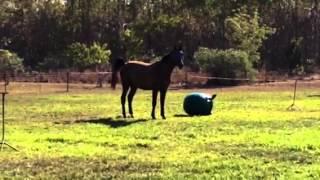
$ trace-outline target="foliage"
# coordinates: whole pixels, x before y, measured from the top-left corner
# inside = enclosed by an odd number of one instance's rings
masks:
[[[150,50],[154,50],[156,54],[157,55],[165,53],[173,47],[173,45],[179,41],[180,31],[181,33],[182,21],[183,19],[179,16],[173,16],[173,17],[166,15],[160,15],[157,17],[149,21],[137,22],[135,26],[139,30],[137,34],[142,40],[143,38],[145,42],[158,42],[152,46]],[[145,34],[149,34],[146,38]]]
[[[25,65],[35,68],[46,61],[52,61],[62,54],[69,45],[75,42],[90,44],[97,42],[108,45],[113,57],[121,56],[125,58],[138,57],[151,55],[162,56],[180,40],[185,46],[187,64],[195,64],[193,57],[195,51],[201,46],[216,49],[238,49],[246,51],[255,67],[260,67],[262,62],[270,69],[288,69],[289,64],[287,60],[286,51],[292,40],[302,36],[305,42],[301,44],[303,64],[305,65],[307,59],[311,59],[320,65],[320,45],[319,33],[320,1],[312,0],[280,0],[276,1],[272,0],[233,1],[219,0],[199,0],[195,1],[189,0],[168,0],[154,1],[130,0],[126,1],[122,0],[69,0],[65,1],[61,0],[40,1],[28,0],[21,1],[15,0],[1,0],[0,5],[0,48],[16,52],[23,59]],[[274,31],[268,27],[276,29],[276,33],[270,34]]]
[[[72,61],[68,61],[66,57],[63,55],[52,55],[47,57],[42,61],[44,62],[40,62],[38,66],[40,67],[37,67],[41,70],[46,70],[44,71],[52,70],[56,70],[67,69],[72,67]]]
[[[9,51],[7,50],[0,49],[0,71],[3,72],[12,72],[23,71],[24,67],[23,66],[23,59],[19,58],[17,54]]]
[[[143,40],[141,39],[137,36],[135,31],[130,29],[131,28],[127,28],[122,32],[121,36],[123,44],[125,44],[126,50],[126,57],[129,59],[133,59],[140,55],[140,56],[145,54],[143,54],[143,49],[142,44],[143,46]]]
[[[246,90],[238,89],[234,91],[222,89],[218,94],[213,115],[191,117],[183,116],[182,103],[185,96],[190,90],[168,92],[167,106],[167,121],[158,120],[154,121],[150,119],[150,106],[152,93],[145,91],[136,94],[134,106],[136,119],[128,119],[116,118],[121,114],[120,91],[110,91],[86,92],[66,94],[61,93],[51,94],[35,94],[11,95],[7,102],[6,115],[8,122],[6,138],[9,144],[20,150],[16,153],[5,146],[0,157],[0,179],[138,179],[210,179],[214,176],[218,179],[292,179],[305,179],[312,178],[319,179],[320,153],[319,131],[320,121],[319,113],[320,103],[318,98],[308,95],[318,93],[316,89],[302,90],[298,91],[296,102],[301,110],[297,111],[287,111],[286,109],[292,102],[292,96],[291,87],[278,89],[274,86],[264,86],[257,90]]]
[[[263,45],[263,41],[267,39],[268,35],[272,34],[273,30],[269,27],[265,25],[260,23],[260,17],[257,10],[254,11],[253,15],[248,14],[247,8],[241,8],[238,12],[231,17],[229,17],[225,20],[226,34],[225,32],[226,37],[231,43],[233,48],[235,48],[247,52],[250,61],[255,64],[259,64],[260,59],[260,55],[259,50]]]
[[[203,70],[211,75],[216,77],[231,78],[254,78],[255,72],[249,59],[249,55],[244,51],[231,49],[223,50],[200,48],[195,54],[195,58],[198,62],[202,70]],[[219,82],[223,84],[233,84],[237,82],[233,81],[230,81],[220,80]]]
[[[303,38],[299,37],[301,38],[294,39],[290,41],[292,42],[290,43],[288,48],[286,52],[287,59],[289,67],[289,69],[290,73],[299,74],[298,72],[299,72],[303,71],[304,67],[303,68],[302,55],[302,46]]]
[[[71,67],[82,69],[82,70],[86,68],[93,67],[99,65],[105,64],[109,62],[109,57],[111,53],[107,48],[106,44],[101,45],[98,43],[94,43],[90,46],[85,45],[87,44],[77,43],[72,43],[68,48],[66,52],[66,57],[69,62],[67,62],[73,66]]]

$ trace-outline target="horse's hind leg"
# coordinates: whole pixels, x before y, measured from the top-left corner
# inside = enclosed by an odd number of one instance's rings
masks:
[[[155,114],[155,109],[157,102],[157,97],[158,91],[157,90],[153,90],[152,93],[152,114],[151,112],[152,119],[156,119]]]
[[[136,92],[137,88],[133,87],[131,87],[131,88],[128,95],[128,99],[129,113],[133,119],[132,103],[133,98]]]
[[[123,87],[122,92],[121,98],[122,110],[123,118],[126,118],[125,106],[126,96],[129,89],[129,86],[124,84],[122,84],[122,89]]]

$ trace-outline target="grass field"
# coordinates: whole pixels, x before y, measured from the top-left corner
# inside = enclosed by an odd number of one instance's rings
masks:
[[[6,141],[20,150],[15,152],[7,148],[0,154],[0,179],[12,178],[23,179],[33,178],[42,179],[190,179],[301,179],[309,178],[314,179],[320,179],[320,104],[319,89],[303,89],[298,92],[296,104],[300,110],[290,111],[286,109],[292,102],[292,95],[291,88],[270,91],[262,87],[258,90],[228,89],[196,90],[207,92],[217,92],[214,114],[210,116],[194,117],[185,116],[182,107],[183,98],[188,93],[195,90],[169,91],[166,104],[167,120],[160,119],[158,106],[157,111],[158,120],[150,120],[151,104],[151,93],[139,91],[134,100],[135,119],[123,119],[119,117],[120,113],[119,91],[88,91],[72,93],[26,94],[12,94],[8,96],[7,107],[7,132]]]

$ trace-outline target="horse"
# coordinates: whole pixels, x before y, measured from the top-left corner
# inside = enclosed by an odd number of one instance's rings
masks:
[[[115,89],[117,81],[117,72],[120,71],[120,74],[122,86],[122,93],[121,98],[122,112],[123,118],[126,118],[126,112],[125,107],[126,97],[128,93],[128,102],[129,114],[133,119],[132,101],[137,89],[152,90],[152,110],[151,115],[152,119],[156,119],[155,114],[155,109],[157,101],[158,92],[160,92],[160,97],[161,115],[162,119],[166,119],[164,107],[165,101],[166,93],[170,84],[170,80],[173,69],[177,66],[180,70],[184,65],[183,61],[184,57],[184,53],[181,46],[180,47],[176,47],[168,54],[162,57],[162,59],[153,63],[146,63],[139,61],[130,61],[126,63],[123,58],[118,58],[114,60],[112,70],[112,74],[111,87]]]

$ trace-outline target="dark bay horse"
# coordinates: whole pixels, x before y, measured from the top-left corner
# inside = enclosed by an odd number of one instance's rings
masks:
[[[158,92],[160,92],[160,96],[161,114],[162,118],[165,119],[165,113],[164,108],[166,93],[170,83],[171,74],[174,68],[177,66],[181,69],[183,66],[183,62],[184,54],[181,47],[175,47],[170,53],[166,55],[159,61],[155,62],[151,64],[138,61],[130,61],[126,63],[123,59],[119,58],[113,62],[113,70],[112,74],[111,87],[115,90],[117,73],[120,69],[120,74],[122,85],[122,93],[121,97],[122,111],[123,117],[126,118],[125,104],[127,93],[128,95],[128,100],[129,114],[133,117],[132,105],[132,101],[135,94],[138,88],[145,90],[152,90],[152,111],[151,115],[154,120],[155,118],[155,110],[157,99]]]

